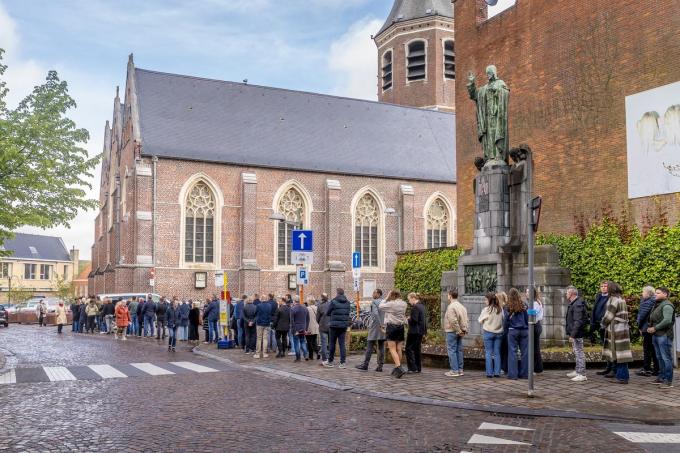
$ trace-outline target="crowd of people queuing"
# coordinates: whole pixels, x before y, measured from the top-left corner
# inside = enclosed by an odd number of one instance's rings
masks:
[[[290,294],[277,297],[271,293],[263,301],[258,294],[246,295],[229,306],[229,327],[233,331],[235,346],[257,359],[292,356],[295,362],[318,360],[323,367],[335,367],[336,352],[339,348],[339,368],[344,369],[347,361],[346,336],[350,323],[351,303],[339,287],[333,300],[324,293],[318,300],[310,296],[305,302]],[[74,332],[114,334],[116,339],[126,340],[128,335],[163,340],[168,336],[168,350],[175,351],[177,341],[199,344],[199,325],[205,333],[204,343],[217,343],[223,332],[220,321],[220,303],[216,296],[204,302],[163,297],[156,303],[150,296],[145,299],[122,301],[80,299],[71,305]],[[544,314],[544,304],[538,289],[534,287],[534,300],[530,303],[528,288],[524,298],[518,289],[512,288],[507,292],[487,293],[485,305],[478,318],[485,350],[485,370],[487,378],[507,377],[514,380],[528,378],[529,360],[534,361],[534,373],[543,373],[543,365],[540,344]],[[624,385],[629,381],[628,364],[633,361],[630,344],[629,315],[620,285],[611,281],[603,281],[591,314],[576,288],[570,285],[565,292],[568,301],[565,329],[575,356],[575,369],[566,375],[574,382],[587,381],[584,340],[589,329],[592,342],[600,341],[607,367],[596,373]],[[392,376],[399,378],[408,373],[420,373],[422,368],[421,345],[428,328],[425,308],[415,293],[408,294],[405,302],[398,290],[393,290],[384,298],[381,289],[375,289],[368,309],[367,326],[367,346],[362,362],[354,367],[361,371],[368,371],[373,352],[377,352],[376,372],[383,372],[386,346],[394,365]],[[652,382],[664,388],[672,388],[673,373],[672,350],[675,313],[667,288],[646,286],[643,290],[637,322],[643,338],[644,366],[636,375],[655,378]],[[458,300],[457,290],[448,292],[449,302],[443,320],[450,370],[444,374],[449,377],[464,376],[463,338],[469,333],[468,311]],[[528,358],[529,329],[533,329],[534,355]],[[60,305],[59,319],[66,323],[64,307]],[[529,323],[529,309],[535,316],[535,323]],[[406,371],[402,366],[402,355],[406,356]],[[410,315],[405,315],[410,304]]]

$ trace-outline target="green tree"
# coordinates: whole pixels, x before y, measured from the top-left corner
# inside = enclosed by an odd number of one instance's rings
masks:
[[[20,304],[26,301],[31,298],[33,294],[33,290],[29,288],[23,286],[19,284],[20,285],[12,286],[8,294],[8,302],[15,304]]]
[[[97,201],[86,197],[85,188],[92,188],[87,179],[92,177],[92,172],[101,156],[90,158],[83,146],[89,138],[88,131],[77,127],[65,114],[77,105],[68,93],[67,83],[59,79],[56,71],[49,71],[45,83],[38,86],[13,109],[7,108],[6,97],[9,90],[4,77],[7,66],[1,63],[4,50],[0,49],[0,245],[7,239],[13,237],[12,231],[23,226],[50,228],[60,225],[68,226],[79,210],[97,208]],[[10,254],[11,251],[0,250],[0,256]]]
[[[55,281],[56,285],[56,292],[58,297],[66,302],[72,300],[75,294],[75,285],[72,281],[68,281],[63,277],[58,276]]]

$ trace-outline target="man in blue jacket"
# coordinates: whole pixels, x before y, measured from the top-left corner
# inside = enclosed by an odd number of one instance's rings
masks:
[[[336,289],[336,297],[330,303],[327,310],[327,315],[329,318],[329,328],[330,332],[329,337],[330,346],[328,360],[322,363],[324,367],[333,367],[336,344],[336,339],[339,343],[340,353],[340,363],[339,368],[345,369],[346,354],[345,337],[350,321],[350,303],[346,297],[342,288]]]
[[[599,332],[600,336],[600,340],[604,345],[605,335],[605,330],[601,326],[601,322],[604,316],[609,298],[607,281],[602,281],[600,287],[600,291],[597,296],[593,309],[590,326],[591,343],[595,344],[595,332]],[[603,375],[607,374],[612,370],[614,366],[612,362],[607,362],[606,369],[595,373],[598,375]]]
[[[144,326],[144,337],[154,337],[154,329],[156,310],[157,308],[155,303],[151,297],[144,304],[143,310]]]
[[[217,343],[219,335],[219,331],[218,326],[220,306],[219,305],[219,301],[215,295],[212,300],[209,304],[204,316],[207,319],[209,327],[209,343]]]
[[[267,358],[269,357],[267,353],[269,337],[270,327],[272,316],[271,304],[264,302],[260,302],[256,307],[256,333],[257,337],[254,358],[258,358],[262,357]]]
[[[245,295],[234,305],[233,316],[236,321],[236,340],[238,345],[241,349],[245,349],[245,343],[244,339],[245,337],[244,326],[242,316],[244,306],[246,297]]]
[[[290,320],[292,329],[294,333],[293,340],[293,347],[296,357],[295,362],[301,362],[301,354],[304,354],[305,361],[309,360],[309,353],[306,342],[306,333],[309,327],[309,312],[305,306],[301,304],[298,296],[295,296],[293,307],[290,314]]]
[[[636,373],[640,376],[659,376],[659,362],[654,348],[653,341],[654,335],[647,332],[649,325],[649,318],[656,302],[655,297],[655,288],[651,286],[644,286],[637,319],[637,323],[643,338],[643,353],[644,359],[643,364],[643,368]]]

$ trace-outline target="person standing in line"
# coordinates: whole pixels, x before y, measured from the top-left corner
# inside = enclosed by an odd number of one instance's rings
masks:
[[[402,349],[405,338],[404,329],[404,324],[406,323],[405,312],[408,305],[401,298],[401,293],[397,290],[391,290],[386,300],[380,303],[379,308],[383,315],[384,325],[384,329],[386,333],[386,343],[395,367],[390,375],[400,379],[405,373],[401,367],[401,363]]]
[[[156,304],[152,298],[148,298],[144,305],[143,311],[144,323],[144,336],[148,338],[154,338],[154,331],[155,319],[157,308]]]
[[[277,352],[277,346],[275,329],[271,323],[269,330],[268,347],[267,352],[272,353]],[[269,293],[267,302],[270,306],[270,315],[272,320],[275,313],[278,308],[278,304],[275,297],[273,293]]]
[[[538,288],[534,287],[534,299],[533,304],[529,302],[529,289],[526,290],[527,306],[531,306],[536,312],[536,321],[533,326],[534,334],[533,338],[534,352],[534,372],[539,374],[543,372],[543,364],[540,346],[540,339],[542,332],[542,321],[544,317],[544,310],[540,295]]]
[[[139,298],[139,302],[137,308],[137,314],[138,322],[136,336],[141,337],[143,332],[144,324],[144,317],[145,299],[143,298]]]
[[[67,316],[65,307],[64,302],[60,300],[56,309],[56,319],[55,321],[58,327],[57,332],[58,334],[62,334],[62,330],[63,326],[67,323]]]
[[[419,299],[417,293],[410,293],[407,297],[408,302],[411,307],[411,311],[408,320],[408,324],[409,328],[406,340],[406,344],[405,353],[407,361],[408,373],[421,373],[422,369],[422,360],[421,356],[422,340],[427,333],[427,325],[425,308],[423,304]]]
[[[236,321],[236,340],[237,344],[241,349],[245,349],[245,335],[242,314],[245,303],[245,296],[240,300],[238,300],[234,306],[233,316]]]
[[[599,332],[599,338],[602,345],[604,348],[605,340],[605,329],[602,328],[601,323],[606,310],[607,303],[609,299],[608,285],[608,281],[602,281],[600,285],[600,292],[597,294],[593,309],[591,316],[591,324],[590,329],[591,345],[596,343],[597,332]],[[596,375],[608,375],[613,368],[613,363],[608,361],[605,369],[597,372]]]
[[[491,292],[486,294],[486,305],[482,310],[478,318],[483,334],[483,338],[485,350],[485,369],[487,378],[500,377],[501,369],[501,345],[503,333],[503,312],[497,297],[495,293]]]
[[[613,366],[609,373],[603,376],[610,378],[616,378],[617,383],[622,384],[628,384],[629,376],[628,363],[632,362],[633,358],[630,343],[629,316],[627,306],[623,298],[623,291],[620,284],[610,281],[607,284],[609,298],[606,307],[601,326],[605,331],[605,343],[603,351],[603,356],[607,361],[611,362]]]
[[[654,335],[647,332],[649,325],[649,319],[652,311],[656,303],[655,290],[653,286],[645,286],[643,289],[637,318],[637,322],[643,341],[643,368],[639,370],[636,374],[640,376],[658,376],[660,368],[658,359],[653,342]]]
[[[177,297],[175,297],[171,304],[169,304],[165,312],[165,320],[167,325],[168,331],[168,351],[174,352],[176,349],[177,334],[179,323],[179,307],[177,303]]]
[[[116,330],[114,334],[114,339],[120,339],[125,340],[128,338],[126,336],[128,327],[131,321],[129,309],[125,302],[121,300],[116,305],[114,311]]]
[[[272,319],[271,306],[268,302],[260,302],[256,307],[256,335],[257,337],[254,358],[267,358],[270,356],[267,354],[268,346],[270,325]]]
[[[106,298],[103,305],[102,310],[102,314],[104,319],[106,334],[110,334],[113,333],[114,325],[115,305],[110,299]]]
[[[220,302],[216,295],[214,295],[212,300],[210,303],[212,308],[210,311],[209,321],[210,337],[209,341],[213,343],[217,343],[220,337],[219,318],[220,320]]]
[[[586,303],[578,296],[578,291],[573,285],[566,288],[566,296],[569,302],[566,318],[566,333],[569,337],[569,341],[572,346],[575,357],[575,370],[566,375],[574,382],[582,382],[587,380],[586,373],[586,366],[584,348],[585,327],[588,321]]]
[[[210,324],[208,318],[211,310],[210,305],[213,300],[206,298],[203,305],[202,310],[202,317],[201,321],[204,334],[204,344],[210,344]]]
[[[288,306],[284,297],[280,297],[278,303],[278,307],[274,315],[273,322],[274,329],[276,333],[276,338],[278,350],[276,357],[279,358],[285,357],[286,351],[288,347],[287,341],[288,337],[288,332],[290,328],[290,309]]]
[[[189,343],[193,345],[197,345],[199,341],[199,327],[201,315],[200,308],[200,302],[193,302],[190,298],[189,303],[192,307],[189,312],[189,328],[188,339]]]
[[[329,303],[327,294],[323,293],[321,296],[321,302],[317,309],[317,315],[316,319],[319,326],[320,348],[321,350],[322,364],[328,360],[329,349],[329,338],[330,326],[329,328],[330,319],[327,314]]]
[[[655,290],[655,304],[649,319],[648,333],[654,335],[653,340],[656,354],[659,360],[660,369],[658,379],[654,381],[654,384],[659,384],[664,389],[669,389],[673,387],[673,347],[674,333],[675,311],[673,306],[668,300],[670,293],[668,289],[664,287],[660,287]]]
[[[386,336],[383,329],[384,317],[379,308],[382,299],[383,293],[381,289],[377,289],[373,292],[368,321],[368,325],[367,346],[363,362],[356,366],[356,370],[367,371],[370,364],[370,360],[375,347],[377,350],[377,363],[376,372],[382,372],[383,370],[385,351],[385,340]]]
[[[339,369],[346,369],[346,350],[345,337],[350,321],[350,304],[344,293],[344,289],[336,288],[336,297],[330,302],[326,313],[329,318],[329,340],[330,342],[328,360],[323,362],[322,365],[332,369],[336,348],[336,341],[339,342],[340,356],[340,362]]]
[[[85,299],[83,299],[81,305],[80,303],[79,312],[79,328],[78,332],[82,334],[85,330],[86,332],[87,316],[87,304]]]
[[[445,313],[444,325],[450,369],[445,375],[449,377],[458,377],[464,375],[463,337],[468,333],[469,326],[467,309],[458,301],[458,290],[449,290],[448,297],[449,304]]]
[[[528,318],[527,307],[522,299],[518,290],[512,287],[508,296],[508,304],[504,310],[505,326],[508,331],[508,378],[512,380],[523,379],[528,378]],[[521,359],[518,364],[517,351],[518,347]]]
[[[43,299],[41,299],[36,307],[36,314],[38,318],[40,328],[47,325],[46,321],[47,315],[47,307]]]
[[[315,352],[318,361],[321,357],[318,345],[319,327],[317,320],[318,308],[315,303],[316,302],[313,297],[309,297],[306,309],[307,309],[309,316],[308,327],[306,336],[307,348],[309,352],[309,358],[313,360]]]
[[[309,313],[306,307],[302,305],[298,296],[295,296],[293,307],[291,311],[291,323],[294,334],[293,339],[293,348],[295,352],[295,362],[300,362],[302,357],[304,357],[305,361],[308,361],[310,353],[307,347],[306,336],[309,325]]]
[[[159,302],[156,313],[156,320],[157,334],[156,339],[164,340],[166,333],[166,313],[169,306],[168,299],[164,297]]]
[[[134,298],[129,301],[128,310],[130,315],[131,321],[128,326],[127,335],[136,335],[137,331],[138,320],[137,315],[137,308],[139,304],[138,299]]]
[[[503,332],[501,342],[501,350],[500,354],[501,370],[503,374],[507,375],[508,369],[508,331],[507,327],[504,322]],[[496,294],[496,298],[497,298],[502,311],[505,313],[503,310],[508,302],[508,297],[506,292],[502,291]]]
[[[243,316],[245,329],[245,345],[246,343],[245,352],[248,353],[255,353],[257,332],[256,326],[257,308],[254,304],[254,300],[250,297],[247,297],[243,312]]]
[[[75,333],[79,331],[79,319],[80,305],[81,297],[75,299],[74,303],[71,304],[69,308],[72,314],[72,332]]]
[[[189,313],[192,307],[192,302],[185,299],[182,299],[181,303],[178,307],[178,336],[180,341],[188,341],[189,335]]]
[[[86,308],[87,322],[87,329],[92,335],[94,332],[96,318],[99,312],[99,309],[94,298],[89,300]]]

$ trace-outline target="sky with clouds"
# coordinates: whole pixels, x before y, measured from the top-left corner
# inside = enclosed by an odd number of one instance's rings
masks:
[[[116,85],[124,86],[127,56],[133,52],[136,67],[225,80],[240,81],[247,78],[250,83],[375,100],[377,62],[375,45],[369,37],[378,30],[389,13],[393,0],[186,0],[59,0],[0,0],[0,47],[6,50],[4,61],[9,67],[5,77],[10,89],[9,104],[15,105],[54,68],[67,83],[78,107],[68,115],[80,126],[89,130],[91,137],[86,149],[93,155],[102,150],[104,122],[111,117]],[[68,247],[80,248],[82,258],[90,259],[95,212],[83,212],[67,227],[44,230],[23,227],[20,231],[61,236]],[[500,0],[489,14],[495,14],[514,4],[515,0]],[[90,196],[97,198],[99,172],[97,168]]]

